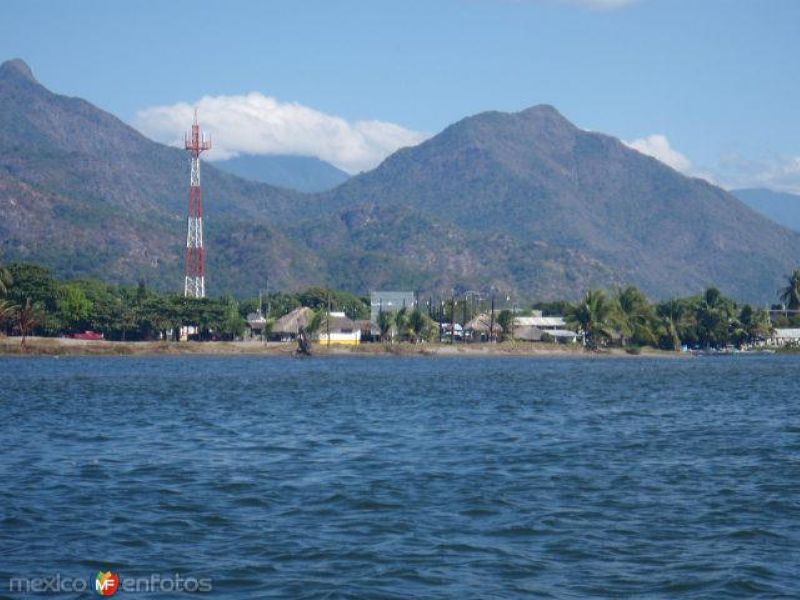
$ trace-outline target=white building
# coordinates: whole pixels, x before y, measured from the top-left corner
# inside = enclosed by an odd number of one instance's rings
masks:
[[[578,334],[574,331],[569,329],[567,324],[563,317],[559,316],[543,317],[541,311],[534,311],[533,316],[525,317],[516,317],[514,320],[514,338],[523,341],[541,341],[549,337],[559,342],[574,343],[578,342]]]
[[[327,318],[327,323],[323,326],[318,334],[320,344],[325,346],[336,345],[356,345],[360,344],[361,336],[361,330],[356,323],[347,317],[344,312],[330,312]]]
[[[776,328],[773,333],[770,339],[770,345],[781,347],[789,345],[796,345],[800,346],[800,328]]]

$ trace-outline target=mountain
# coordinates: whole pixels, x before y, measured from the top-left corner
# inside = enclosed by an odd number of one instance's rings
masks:
[[[83,100],[54,94],[37,82],[26,63],[16,60],[0,64],[0,212],[0,250],[5,260],[30,260],[50,266],[63,276],[98,276],[110,281],[133,282],[141,277],[162,287],[179,288],[183,263],[189,163],[185,152],[150,141],[123,122]],[[304,248],[287,239],[263,217],[269,211],[287,216],[301,212],[303,195],[243,180],[204,164],[203,179],[206,190],[207,237],[218,242],[216,256],[210,255],[211,264],[223,269],[211,277],[229,289],[247,278],[228,270],[219,253],[235,242],[239,231],[260,232],[258,254],[275,257],[278,266],[303,256]],[[238,246],[230,250],[240,261],[256,263],[255,257],[241,256]],[[309,280],[318,275],[309,267]],[[302,263],[314,264],[305,256]]]
[[[282,155],[241,155],[234,158],[213,162],[214,166],[224,171],[249,180],[261,182],[280,187],[309,193],[325,191],[333,188],[347,180],[349,175],[330,164],[315,157]]]
[[[695,291],[713,283],[744,299],[771,299],[782,278],[800,259],[800,237],[760,216],[730,194],[702,180],[687,177],[611,137],[578,129],[550,106],[538,106],[516,113],[487,112],[462,120],[418,146],[397,151],[373,171],[357,176],[324,196],[329,206],[344,206],[370,202],[388,205],[403,204],[426,214],[449,221],[467,231],[485,236],[501,234],[520,244],[535,242],[563,250],[560,266],[572,267],[570,251],[591,258],[608,273],[602,278],[609,283],[630,281],[657,298]],[[531,257],[518,266],[530,278],[536,259]],[[542,286],[532,280],[534,290]]]
[[[795,231],[800,232],[800,195],[782,192],[761,188],[732,190],[731,193],[754,210],[776,222]]]
[[[269,276],[271,287],[295,289],[313,284],[330,285],[361,293],[378,288],[411,288],[438,295],[468,289],[514,295],[516,300],[576,298],[588,288],[635,283],[655,298],[695,293],[711,283],[746,301],[769,302],[800,256],[800,236],[760,216],[728,193],[701,180],[689,178],[605,135],[580,130],[548,105],[513,113],[488,112],[461,120],[419,146],[399,150],[373,171],[353,177],[327,193],[305,194],[243,179],[204,163],[205,225],[209,293],[254,294]],[[189,163],[184,151],[152,142],[116,118],[81,99],[54,94],[38,83],[22,60],[0,65],[0,260],[27,260],[45,264],[64,277],[96,276],[108,281],[133,284],[141,277],[160,289],[181,290]]]

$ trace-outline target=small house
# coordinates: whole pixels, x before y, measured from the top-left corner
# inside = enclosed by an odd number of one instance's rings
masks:
[[[778,347],[800,345],[800,328],[775,328],[770,339],[770,345]]]
[[[327,323],[324,323],[322,327],[318,333],[319,343],[326,346],[335,345],[359,345],[361,338],[361,328],[352,320],[347,317],[344,312],[330,312],[327,317]]]

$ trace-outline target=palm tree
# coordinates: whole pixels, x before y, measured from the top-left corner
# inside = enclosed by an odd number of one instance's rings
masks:
[[[11,319],[15,313],[16,307],[9,302],[4,300],[0,300],[0,334],[2,334],[2,330],[5,328],[5,323]]]
[[[409,320],[409,326],[414,336],[415,343],[419,341],[423,337],[423,333],[428,325],[428,320],[425,314],[417,308],[415,308],[410,315]]]
[[[780,299],[789,310],[796,310],[800,309],[800,269],[796,269],[787,280],[788,285],[780,291]]]
[[[0,266],[0,296],[5,296],[13,283],[13,279],[11,273],[6,267]]]
[[[749,305],[745,305],[742,309],[739,316],[739,320],[745,335],[745,342],[752,343],[769,338],[773,331],[773,326],[768,311],[762,308],[754,309]]]
[[[613,307],[606,294],[603,290],[589,290],[582,301],[570,309],[567,315],[567,321],[583,330],[585,343],[590,349],[596,349],[598,342],[602,339],[607,339],[611,337],[611,331],[609,325],[609,321],[612,315]]]
[[[683,322],[686,312],[686,308],[685,304],[677,300],[672,299],[663,303],[658,306],[657,313],[661,320],[661,325],[673,351],[680,351],[682,345],[682,341],[679,333],[679,329]]]
[[[614,297],[615,309],[612,320],[621,334],[621,342],[625,347],[628,338],[632,338],[635,344],[654,344],[655,338],[651,326],[653,319],[653,312],[648,300],[644,293],[634,286],[629,286],[622,290],[618,290]]]
[[[22,337],[21,345],[26,348],[26,338],[39,323],[39,311],[38,306],[32,303],[30,297],[26,300],[25,305],[17,308],[16,317],[17,326]]]
[[[735,329],[732,318],[732,312],[735,308],[735,303],[724,297],[718,289],[713,287],[707,289],[694,310],[697,323],[697,331],[699,340],[705,348],[723,346],[727,344],[730,337],[731,329]]]
[[[296,355],[303,356],[311,356],[311,337],[315,335],[323,326],[327,324],[328,318],[327,310],[321,309],[316,311],[312,311],[313,316],[305,326],[298,326],[297,341],[298,346],[295,352]]]
[[[401,341],[406,337],[410,326],[409,319],[409,313],[407,308],[404,306],[399,310],[398,310],[394,317],[394,323],[396,327],[396,330]]]
[[[381,311],[378,316],[377,325],[380,332],[381,341],[385,341],[387,337],[391,336],[392,331],[395,325],[395,319],[392,313]]]

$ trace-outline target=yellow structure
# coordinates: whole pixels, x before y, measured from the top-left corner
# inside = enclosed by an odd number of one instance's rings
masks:
[[[322,327],[319,333],[319,343],[324,346],[339,345],[360,345],[361,331],[352,320],[346,317],[345,312],[330,312],[327,318],[327,324]]]

